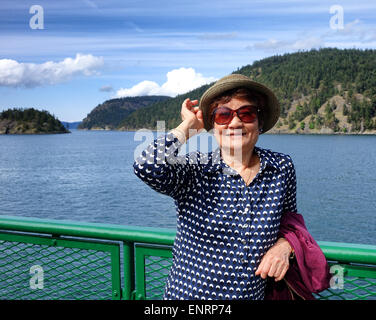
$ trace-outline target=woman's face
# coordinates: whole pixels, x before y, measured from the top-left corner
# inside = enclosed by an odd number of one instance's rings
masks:
[[[224,125],[220,125],[214,122],[213,128],[214,130],[214,135],[221,150],[225,150],[232,153],[236,152],[236,154],[242,154],[252,152],[255,145],[258,139],[259,133],[259,126],[258,117],[256,117],[255,121],[250,123],[242,122],[239,118],[236,113],[235,113],[230,123]],[[243,99],[234,97],[228,102],[220,105],[217,107],[223,106],[235,110],[248,105],[258,106],[253,102]]]

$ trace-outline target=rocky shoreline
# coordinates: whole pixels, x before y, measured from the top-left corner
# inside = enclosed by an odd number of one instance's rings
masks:
[[[277,135],[334,135],[376,135],[376,130],[366,130],[362,132],[336,132],[329,128],[323,128],[319,130],[308,130],[294,129],[296,130],[277,129],[273,128],[273,129],[264,134]],[[105,128],[96,127],[89,129],[77,129],[84,131],[119,131],[134,132],[140,130],[147,130],[156,131],[156,128],[131,128],[123,129],[125,128],[116,129],[107,127]],[[170,130],[166,129],[166,133]]]
[[[376,130],[367,130],[360,132],[355,132],[350,131],[346,132],[340,131],[336,132],[333,130],[329,128],[323,128],[320,130],[304,130],[298,129],[294,130],[274,129],[273,129],[266,133],[267,134],[286,134],[307,135],[376,135]]]

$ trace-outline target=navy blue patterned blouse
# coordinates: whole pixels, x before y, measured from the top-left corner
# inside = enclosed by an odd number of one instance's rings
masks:
[[[263,300],[266,280],[254,274],[264,254],[276,242],[282,213],[290,211],[297,212],[296,203],[296,180],[294,166],[290,156],[255,147],[255,151],[260,159],[260,170],[252,182],[247,186],[238,172],[230,167],[222,160],[219,148],[209,153],[193,152],[183,156],[178,154],[182,144],[172,132],[160,136],[140,154],[134,164],[135,174],[153,189],[161,193],[171,196],[175,201],[177,212],[177,233],[173,248],[173,262],[165,288],[164,299],[240,299]]]

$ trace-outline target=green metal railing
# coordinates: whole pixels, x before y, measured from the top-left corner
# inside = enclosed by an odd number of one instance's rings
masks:
[[[165,283],[172,261],[171,249],[176,232],[169,229],[146,228],[106,224],[88,223],[7,216],[0,216],[0,299],[125,299],[161,299]],[[331,288],[316,295],[317,299],[376,299],[376,246],[327,242],[318,242],[329,262],[333,275]]]

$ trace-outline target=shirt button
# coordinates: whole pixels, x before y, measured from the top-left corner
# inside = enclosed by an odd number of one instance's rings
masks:
[[[241,261],[243,264],[247,263],[247,260],[243,258],[242,257]]]
[[[248,274],[244,274],[244,272],[241,276],[243,279],[248,278]]]
[[[243,227],[244,228],[248,228],[248,224],[244,224]]]
[[[244,239],[241,241],[243,245],[246,245],[247,243],[248,242]]]

